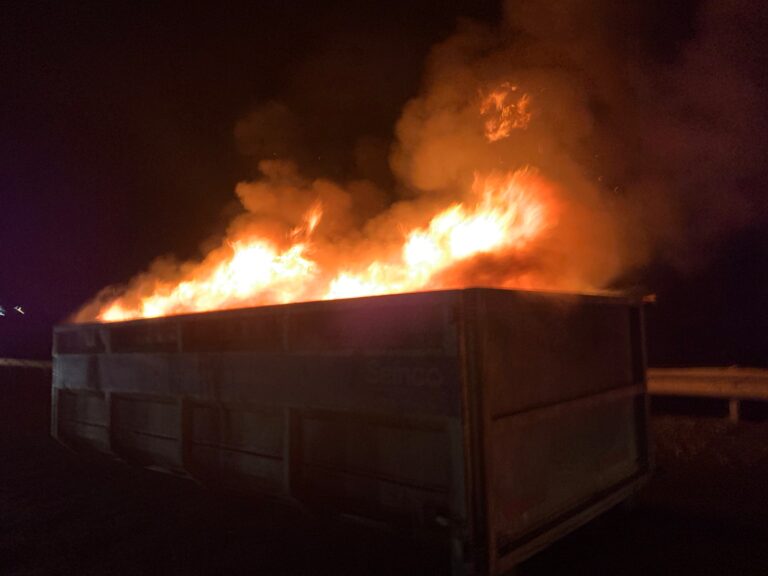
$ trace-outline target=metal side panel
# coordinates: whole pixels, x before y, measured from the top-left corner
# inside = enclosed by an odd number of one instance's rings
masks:
[[[231,404],[242,403],[369,413],[386,413],[420,415],[456,415],[459,411],[458,360],[454,358],[433,355],[398,357],[389,356],[331,355],[298,354],[288,355],[221,354],[201,359],[202,371],[209,390],[209,399]]]
[[[61,442],[74,447],[80,447],[93,449],[106,453],[110,452],[109,409],[108,403],[104,394],[99,392],[62,389],[54,388],[52,392],[55,412],[53,435]]]
[[[480,337],[482,341],[482,376],[489,406],[494,416],[508,414],[634,384],[632,349],[632,320],[628,303],[623,299],[594,299],[576,296],[554,296],[546,294],[489,290],[483,291],[478,317],[482,325]]]
[[[551,407],[493,421],[490,432],[492,449],[493,471],[489,488],[495,497],[491,520],[494,530],[495,554],[499,558],[512,551],[533,532],[576,509],[598,494],[608,491],[641,473],[635,423],[638,399],[637,389],[630,388],[604,393],[584,399],[558,404]]]
[[[111,419],[112,451],[124,459],[145,465],[154,465],[173,470],[182,470],[183,466],[181,433],[182,427],[181,403],[174,399],[161,397],[113,394],[111,398]]]
[[[77,353],[73,354],[61,355],[54,358],[53,367],[53,378],[52,385],[54,389],[86,390],[97,391],[101,390],[98,375],[98,355],[90,354]]]
[[[295,461],[296,491],[299,499],[333,510],[379,520],[425,526],[436,529],[460,512],[452,510],[456,480],[453,476],[453,459],[461,456],[451,452],[454,444],[451,440],[452,428],[459,424],[449,419],[422,419],[315,411],[298,414]]]
[[[177,397],[183,396],[205,398],[208,391],[203,372],[200,367],[200,357],[195,354],[141,352],[143,353],[119,353],[99,354],[95,359],[99,389],[120,394],[131,393]],[[59,361],[67,356],[57,358]]]
[[[207,482],[240,489],[251,488],[265,493],[289,495],[285,484],[285,464],[284,457],[286,434],[286,412],[278,409],[260,409],[255,407],[196,403],[190,403],[187,408],[188,432],[185,444],[185,467],[190,474]]]
[[[487,522],[487,551],[490,574],[499,574],[563,533],[565,525],[575,527],[574,517],[586,521],[608,502],[646,473],[648,468],[643,364],[638,351],[636,308],[624,299],[558,298],[537,294],[484,291],[479,295],[477,353],[482,393],[482,424]]]

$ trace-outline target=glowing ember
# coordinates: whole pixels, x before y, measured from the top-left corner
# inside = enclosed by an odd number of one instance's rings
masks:
[[[481,114],[486,119],[484,125],[486,137],[491,143],[508,137],[513,130],[527,128],[531,118],[531,114],[529,110],[530,102],[530,97],[526,94],[517,95],[518,88],[508,82],[504,82],[495,90],[491,92],[483,99],[480,110]]]

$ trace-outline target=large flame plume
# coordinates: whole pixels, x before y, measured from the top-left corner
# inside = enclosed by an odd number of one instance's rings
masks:
[[[505,171],[482,166],[470,170],[467,163],[450,179],[449,192],[402,201],[354,226],[354,202],[358,194],[327,181],[306,182],[290,162],[266,161],[261,164],[263,180],[239,185],[237,193],[248,212],[234,221],[224,241],[200,261],[177,264],[159,263],[116,295],[107,291],[78,313],[77,320],[117,321],[246,306],[353,297],[476,285],[538,289],[596,289],[604,277],[591,271],[584,249],[611,238],[611,232],[593,237],[578,227],[605,228],[599,216],[589,215],[590,223],[579,219],[585,208],[534,167],[528,165]],[[527,129],[532,117],[532,97],[506,80],[466,98],[461,115],[471,115],[467,149],[488,155],[503,139],[513,140],[513,132]],[[407,110],[400,124],[401,136],[400,155],[409,144],[408,129],[413,117]],[[438,139],[416,142],[416,148],[442,144]],[[403,180],[413,180],[412,165],[403,169]],[[444,178],[439,167],[430,176]],[[397,152],[392,162],[398,170]],[[421,161],[415,171],[425,169]],[[582,247],[568,246],[573,241]]]
[[[388,161],[396,188],[388,194],[370,180],[340,182],[304,177],[290,157],[259,161],[260,178],[237,185],[236,193],[245,211],[231,222],[226,234],[198,260],[179,263],[163,259],[122,287],[106,289],[76,314],[75,321],[115,321],[248,306],[474,286],[576,291],[605,289],[619,274],[646,259],[644,242],[633,219],[632,203],[602,182],[602,175],[585,168],[586,143],[594,144],[594,122],[585,106],[591,85],[567,74],[544,72],[532,65],[515,67],[516,57],[525,65],[526,51],[499,41],[505,32],[468,28],[435,48],[428,64],[427,79],[420,95],[407,103],[396,126]],[[255,126],[282,122],[291,115],[285,107],[272,105],[253,116],[237,131],[238,136]]]
[[[522,169],[515,172],[477,175],[464,202],[453,203],[433,215],[425,226],[401,231],[402,240],[388,259],[375,259],[361,267],[338,257],[330,268],[321,266],[323,242],[314,243],[312,235],[322,219],[322,204],[316,202],[303,216],[304,223],[289,232],[285,248],[267,238],[251,233],[236,233],[197,265],[193,265],[182,277],[167,281],[139,282],[138,290],[100,306],[96,319],[107,322],[250,305],[364,296],[462,285],[471,279],[459,280],[444,274],[456,265],[471,262],[474,257],[484,254],[514,254],[521,258],[536,245],[556,223],[556,201],[550,186],[532,169]],[[514,276],[501,281],[502,285],[523,284],[524,279]]]

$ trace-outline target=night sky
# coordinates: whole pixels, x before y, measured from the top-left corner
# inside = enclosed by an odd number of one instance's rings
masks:
[[[235,183],[254,176],[254,161],[238,149],[234,128],[255,107],[274,100],[287,104],[302,122],[302,166],[307,173],[343,178],[353,175],[352,151],[361,138],[385,148],[404,104],[418,93],[429,47],[451,35],[461,17],[491,23],[501,19],[502,7],[493,1],[430,1],[416,2],[267,2],[195,4],[146,2],[4,2],[0,8],[0,303],[8,313],[0,322],[0,357],[48,357],[51,329],[107,285],[126,282],[158,256],[197,257],[201,243],[223,230],[233,211]],[[652,365],[768,365],[768,244],[767,219],[759,215],[741,226],[731,228],[700,249],[707,254],[689,266],[655,260],[630,275],[637,290],[656,293],[659,301],[648,309],[648,346]],[[660,60],[674,59],[677,47],[694,34],[698,3],[644,2],[638,33]],[[747,184],[756,196],[764,196],[768,180],[752,175]],[[765,59],[765,42],[749,48],[756,59]],[[722,189],[724,207],[734,191]],[[24,317],[12,311],[15,305],[24,305]],[[378,170],[377,179],[387,181],[386,170]]]

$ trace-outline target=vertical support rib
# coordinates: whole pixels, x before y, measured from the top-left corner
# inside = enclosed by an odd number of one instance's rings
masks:
[[[180,453],[180,460],[182,467],[187,473],[192,474],[191,466],[190,449],[192,434],[192,426],[193,426],[191,405],[188,398],[182,397],[179,399],[180,423],[179,437]]]
[[[301,425],[300,416],[294,408],[286,407],[284,411],[283,463],[284,477],[284,491],[286,496],[293,499],[299,499],[300,489],[301,435]]]
[[[482,574],[487,572],[489,565],[489,533],[488,535],[484,447],[484,425],[480,369],[478,362],[479,351],[477,318],[479,305],[477,292],[473,290],[462,290],[459,308],[460,354],[462,366],[462,414],[464,441],[465,477],[469,532],[464,553],[463,569],[465,574]]]
[[[107,432],[108,449],[110,453],[116,455],[114,438],[113,419],[113,393],[108,391],[104,392],[105,412],[106,420],[105,424]]]

